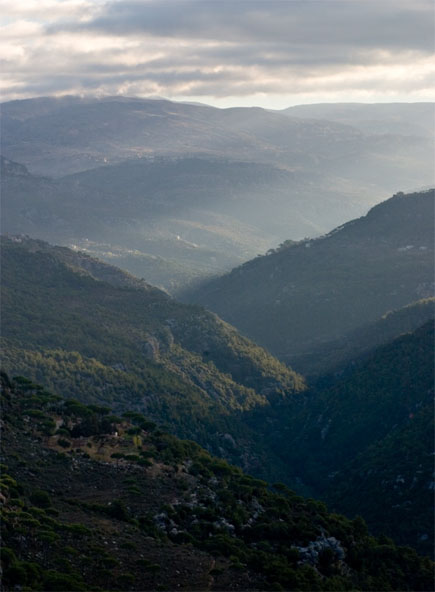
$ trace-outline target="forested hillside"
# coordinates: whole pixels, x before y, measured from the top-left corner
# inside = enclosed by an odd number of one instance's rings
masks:
[[[264,425],[264,435],[270,445],[294,472],[294,482],[304,486],[314,496],[328,500],[339,511],[363,515],[373,531],[387,533],[398,541],[415,547],[426,553],[433,553],[433,522],[431,518],[433,509],[433,454],[434,420],[433,416],[434,376],[433,352],[434,336],[434,324],[433,319],[412,333],[406,334],[366,355],[339,375],[318,382],[298,409],[295,405],[284,406],[277,412],[260,414],[253,412],[252,422],[259,431]]]
[[[62,399],[21,376],[13,382],[2,374],[1,395],[4,427],[2,441],[2,540],[3,588],[8,592],[19,588],[39,591],[162,590],[182,587],[191,590],[286,590],[425,591],[432,590],[432,563],[409,548],[396,547],[387,537],[373,538],[360,518],[353,521],[327,511],[324,504],[302,498],[278,483],[270,490],[265,483],[210,455],[193,442],[179,440],[159,429],[143,415],[136,413],[114,416],[108,407],[86,406],[73,399]]]
[[[227,275],[205,283],[185,296],[188,300],[203,304],[237,327],[240,331],[281,358],[290,361],[302,354],[309,355],[321,345],[343,337],[346,333],[376,320],[388,312],[405,306],[420,299],[433,296],[434,284],[434,190],[409,194],[400,193],[371,209],[366,216],[350,222],[323,237],[283,245],[267,256],[257,258],[235,269]]]
[[[199,307],[179,304],[160,291],[112,267],[64,248],[55,248],[39,241],[2,238],[2,339],[4,343],[3,368],[14,374],[24,374],[67,396],[74,396],[87,403],[110,404],[117,410],[137,409],[168,425],[179,435],[195,439],[217,453],[224,455],[255,472],[275,471],[274,463],[266,462],[265,449],[237,417],[237,413],[258,406],[270,405],[292,396],[298,397],[305,387],[303,379],[264,350],[239,335],[233,328]]]
[[[308,354],[292,357],[287,360],[303,374],[309,376],[313,379],[327,373],[341,372],[344,366],[348,365],[365,354],[369,355],[374,348],[387,343],[402,334],[413,331],[428,321],[435,318],[435,297],[419,300],[396,310],[388,312],[375,322],[364,325],[348,333],[340,339],[321,344]]]
[[[2,239],[3,367],[15,375],[26,375],[65,396],[74,397],[87,404],[110,405],[118,413],[133,409],[164,425],[175,434],[195,440],[256,475],[293,484],[297,490],[329,499],[339,510],[358,513],[359,492],[363,490],[357,468],[372,464],[381,466],[384,459],[395,478],[402,475],[401,462],[387,463],[392,445],[405,448],[407,439],[420,442],[422,447],[406,468],[407,474],[425,467],[413,486],[422,493],[413,497],[412,512],[405,514],[398,531],[396,518],[384,511],[382,523],[375,521],[383,509],[383,499],[370,497],[369,507],[362,512],[376,532],[384,531],[405,543],[431,553],[428,519],[427,459],[430,452],[430,428],[417,431],[423,420],[415,422],[416,429],[410,437],[407,422],[431,404],[433,381],[433,331],[430,323],[412,335],[405,335],[373,352],[379,333],[384,339],[427,317],[431,301],[423,302],[388,317],[365,334],[357,332],[352,365],[336,366],[336,376],[319,376],[316,386],[307,391],[304,379],[238,333],[233,328],[199,307],[179,304],[160,291],[118,269],[68,249],[22,238]],[[379,468],[371,476],[367,487],[382,487],[387,478]],[[408,485],[391,490],[387,500],[410,489]],[[401,507],[402,498],[389,506]],[[346,490],[343,498],[332,493]],[[388,329],[378,332],[383,322]],[[353,475],[348,481],[347,470]]]

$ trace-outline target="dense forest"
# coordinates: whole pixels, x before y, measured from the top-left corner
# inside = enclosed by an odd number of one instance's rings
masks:
[[[290,405],[281,406],[279,410],[253,411],[250,420],[270,446],[293,471],[293,484],[310,495],[324,499],[333,507],[352,516],[362,514],[374,532],[385,532],[403,544],[409,544],[428,554],[433,553],[433,523],[431,519],[433,494],[433,441],[434,429],[433,404],[435,375],[433,360],[434,324],[433,319],[412,333],[406,334],[364,356],[350,366],[343,368],[341,375],[323,377],[313,386],[300,406]]]

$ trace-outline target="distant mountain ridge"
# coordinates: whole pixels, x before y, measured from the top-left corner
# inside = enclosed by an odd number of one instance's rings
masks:
[[[115,162],[131,157],[159,154],[202,153],[226,155],[230,153],[237,157],[260,161],[279,162],[289,153],[296,157],[299,152],[308,148],[325,153],[330,140],[324,133],[325,124],[290,122],[287,117],[258,108],[234,108],[222,110],[203,105],[199,106],[162,100],[137,99],[127,97],[85,98],[76,97],[44,98],[2,103],[3,152],[6,157],[25,163],[34,172],[46,174],[75,172],[92,168],[107,161]],[[358,140],[359,132],[341,125],[327,124],[331,131],[336,131],[340,144],[340,133],[344,132],[343,149],[349,139]],[[306,132],[301,133],[305,125]]]
[[[379,105],[353,106],[347,122],[338,121],[341,105],[327,107],[336,121],[310,114],[308,118],[290,117],[289,113],[253,108],[218,109],[210,106],[172,102],[167,100],[121,97],[47,97],[2,103],[2,155],[10,164],[2,170],[3,232],[24,234],[89,251],[93,255],[114,263],[174,294],[204,277],[222,273],[288,239],[312,238],[360,215],[384,197],[402,188],[433,186],[435,180],[432,160],[433,139],[429,134],[410,133],[403,127],[406,117],[421,126],[430,119],[420,105]],[[375,130],[365,125],[366,110],[377,116]],[[17,174],[20,165],[13,169],[11,161],[27,167],[30,174]],[[309,107],[322,111],[324,105]]]
[[[433,137],[435,129],[435,104],[431,102],[420,102],[416,103],[383,103],[376,104],[354,103],[333,103],[298,105],[279,111],[290,117],[320,119],[332,121],[355,127],[364,133],[375,134],[398,134]]]
[[[200,277],[226,271],[286,238],[289,234],[295,238],[316,235],[364,210],[364,204],[373,204],[373,197],[367,197],[368,202],[360,196],[321,189],[322,179],[317,176],[294,173],[265,164],[246,163],[222,159],[184,158],[137,159],[56,179],[33,175],[24,166],[2,157],[1,174],[2,200],[2,231],[12,234],[28,234],[33,237],[87,250],[91,254],[122,267],[154,284],[171,291]]]
[[[433,138],[417,135],[412,138],[398,129],[394,135],[384,134],[366,134],[351,125],[329,120],[290,118],[286,113],[255,108],[240,108],[218,109],[210,106],[179,103],[163,100],[120,97],[86,98],[75,97],[43,98],[2,103],[3,154],[8,158],[23,163],[34,173],[58,176],[94,168],[107,163],[112,164],[131,158],[158,155],[214,155],[239,160],[271,164],[293,170],[316,171],[346,179],[355,184],[368,185],[380,196],[382,191],[395,191],[398,186],[411,187],[435,183],[430,155],[433,147]],[[386,113],[382,120],[394,122],[396,105],[381,107]],[[418,117],[419,107],[408,105],[408,118]]]

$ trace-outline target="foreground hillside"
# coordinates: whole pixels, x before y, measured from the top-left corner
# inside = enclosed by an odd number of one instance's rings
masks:
[[[422,298],[433,296],[434,232],[434,190],[409,194],[399,194],[371,209],[366,216],[348,223],[323,237],[284,245],[269,255],[252,260],[223,277],[207,282],[186,296],[190,300],[205,305],[238,328],[242,332],[280,357],[291,363],[296,356],[313,352],[320,344],[341,338],[350,331],[376,320],[389,311],[400,308]]]
[[[434,430],[433,404],[435,375],[433,361],[434,325],[433,319],[418,329],[366,354],[334,378],[322,379],[304,400],[304,404],[298,408],[290,405],[282,407],[278,413],[253,413],[252,421],[258,430],[267,425],[263,433],[270,446],[294,472],[294,483],[303,483],[313,496],[325,499],[336,509],[351,516],[362,515],[374,532],[384,532],[403,544],[408,544],[427,554],[433,554],[433,452]]]
[[[67,396],[74,396],[87,403],[110,404],[118,411],[136,409],[169,426],[179,435],[191,438],[253,471],[269,471],[269,463],[262,458],[264,449],[237,417],[238,413],[255,407],[272,405],[303,390],[305,386],[302,378],[212,314],[201,308],[177,303],[162,292],[123,272],[80,253],[25,238],[2,239],[2,339],[4,344],[3,367],[12,374],[24,374]]]
[[[4,591],[23,589],[47,591],[114,590],[281,590],[429,591],[433,589],[431,561],[421,558],[411,549],[396,547],[389,539],[369,537],[362,519],[352,521],[328,512],[323,504],[301,498],[278,483],[271,492],[266,484],[211,456],[193,442],[178,440],[158,429],[142,415],[133,412],[122,417],[112,416],[108,408],[83,405],[74,400],[62,400],[24,378],[12,382],[2,375],[2,406],[4,425],[2,444],[2,483],[3,518],[1,555]]]

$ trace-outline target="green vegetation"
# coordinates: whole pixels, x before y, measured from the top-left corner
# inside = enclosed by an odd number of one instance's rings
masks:
[[[127,410],[145,411],[151,419],[170,426],[179,436],[192,438],[216,452],[222,451],[232,460],[239,463],[246,448],[258,466],[269,464],[259,461],[263,452],[254,437],[237,417],[237,413],[259,406],[272,405],[303,390],[305,386],[302,378],[212,314],[200,308],[177,303],[161,292],[119,270],[67,249],[52,247],[42,242],[22,239],[18,242],[4,238],[2,252],[2,308],[3,368],[14,375],[26,375],[64,396],[74,397],[88,404],[112,405],[117,413]]]
[[[433,404],[429,403],[423,406],[409,417],[409,421],[391,431],[389,435],[375,443],[345,466],[333,478],[327,495],[329,503],[349,515],[362,514],[373,530],[390,534],[398,544],[410,544],[421,553],[429,556],[433,555],[433,541],[434,537],[433,524],[433,453],[431,445],[434,437]]]
[[[431,325],[359,359],[339,375],[323,377],[307,392],[303,379],[213,315],[197,307],[178,304],[159,291],[114,268],[64,248],[55,248],[39,241],[3,239],[3,366],[16,375],[24,375],[71,400],[66,403],[24,378],[17,379],[26,395],[22,403],[29,421],[44,438],[55,438],[57,452],[66,460],[80,448],[80,459],[93,459],[106,434],[115,435],[124,421],[131,423],[123,438],[131,444],[127,449],[115,447],[98,458],[122,468],[127,463],[142,471],[153,467],[156,457],[164,464],[183,462],[187,448],[163,432],[169,429],[178,436],[195,441],[260,478],[291,484],[298,492],[327,500],[339,511],[365,516],[373,533],[386,534],[425,553],[431,553],[429,496],[430,424],[409,420],[427,409],[433,382]],[[433,303],[428,300],[387,316],[363,341],[367,347],[381,334],[387,336],[429,314]],[[226,463],[209,465],[194,458],[188,474],[198,479],[229,472]],[[62,425],[44,411],[44,404],[57,404],[72,422]],[[416,449],[415,457],[402,462],[389,441],[399,450]],[[141,499],[141,486],[131,482],[125,490],[134,499]],[[397,520],[398,508],[404,508],[402,521]],[[20,458],[23,467],[29,466],[29,459]],[[180,482],[180,489],[187,490],[188,482]],[[154,526],[148,520],[146,528],[152,533]],[[362,484],[358,466],[364,467]],[[98,499],[91,503],[108,507]],[[241,561],[233,552],[235,566]],[[77,447],[77,438],[87,442]],[[373,494],[384,489],[382,498]]]
[[[434,368],[433,359],[434,325],[431,320],[413,333],[406,334],[357,361],[339,376],[324,377],[308,394],[304,405],[284,405],[280,409],[260,414],[254,410],[251,419],[253,427],[259,431],[266,425],[263,435],[271,447],[293,470],[293,482],[301,484],[312,495],[326,499],[333,507],[352,516],[362,514],[373,532],[388,534],[401,543],[409,544],[425,553],[433,554],[432,486],[434,422],[433,407]]]
[[[432,589],[432,564],[408,548],[400,548],[384,537],[378,539],[368,535],[364,522],[329,513],[323,503],[301,498],[281,484],[270,489],[264,481],[250,477],[224,461],[213,457],[194,442],[180,440],[159,430],[135,429],[147,425],[146,417],[121,418],[109,432],[101,433],[102,419],[108,416],[108,410],[50,396],[42,387],[23,379],[13,382],[2,375],[2,407],[5,426],[2,441],[3,548],[1,552],[5,592],[13,591],[17,585],[34,591],[127,590],[173,589],[178,585],[201,591],[212,575],[216,589],[253,590],[294,589],[298,590],[425,591]],[[45,436],[26,405],[29,397],[39,399],[42,414],[61,422],[71,433],[86,417],[96,429],[90,434],[73,438],[73,448],[65,453],[59,443],[59,435]],[[150,466],[141,467],[134,456],[133,450],[149,453]],[[18,456],[35,463],[39,470],[32,473],[18,462]],[[113,458],[113,450],[123,450],[123,459]],[[48,513],[50,508],[58,511],[55,518]],[[139,448],[133,438],[141,437]],[[133,486],[140,494],[130,492]]]
[[[340,372],[344,366],[348,365],[363,355],[369,355],[374,348],[385,344],[405,333],[414,331],[426,322],[435,318],[435,298],[424,298],[396,310],[388,312],[375,322],[358,328],[338,340],[321,344],[308,353],[292,358],[292,362],[304,375],[308,375],[314,378],[329,373]]]

